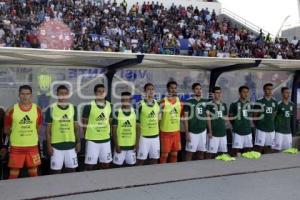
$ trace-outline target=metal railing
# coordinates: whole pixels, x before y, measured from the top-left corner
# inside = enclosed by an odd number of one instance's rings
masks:
[[[222,8],[220,14],[222,14],[226,15],[231,18],[235,20],[239,23],[252,30],[257,33],[260,33],[260,30],[262,30],[263,34],[266,35],[269,33],[270,33],[271,38],[274,38],[275,36],[271,34],[271,33],[249,21],[242,17],[229,10],[225,8]]]

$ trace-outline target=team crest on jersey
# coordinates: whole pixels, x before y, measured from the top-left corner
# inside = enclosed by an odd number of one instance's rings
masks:
[[[293,111],[293,107],[291,105],[290,107],[290,111]]]
[[[249,103],[246,107],[247,110],[251,110],[251,107]]]
[[[272,107],[275,107],[275,103],[273,101],[272,103]]]
[[[223,112],[225,109],[225,108],[222,104],[221,109]]]

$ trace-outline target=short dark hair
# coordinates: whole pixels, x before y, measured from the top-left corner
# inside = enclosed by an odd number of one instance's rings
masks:
[[[65,85],[59,85],[56,90],[57,94],[60,90],[65,90],[69,91],[68,87]]]
[[[105,88],[104,84],[96,84],[94,87],[94,93],[96,93],[99,88]]]
[[[198,83],[193,83],[192,86],[192,90],[193,90],[198,86],[202,87],[201,86],[201,84],[197,82]]]
[[[213,89],[213,93],[214,93],[219,90],[220,91],[221,91],[221,87],[217,86],[216,85]]]
[[[177,87],[177,82],[175,81],[169,81],[166,86],[167,86],[168,89],[171,85],[176,85]]]
[[[19,93],[23,90],[29,90],[31,94],[32,92],[32,87],[29,85],[21,85],[19,88]]]
[[[267,89],[265,88],[268,87],[273,87],[273,84],[271,83],[267,83],[263,86],[263,90]]]
[[[282,94],[285,90],[289,90],[289,88],[287,87],[283,87],[281,88],[281,92]]]
[[[126,96],[131,96],[131,92],[126,91],[121,93],[121,97]]]
[[[152,86],[154,87],[155,86],[151,83],[146,83],[144,86],[144,91],[146,91],[147,87]]]
[[[241,93],[244,89],[249,90],[249,87],[245,85],[241,86],[239,88],[239,93]]]

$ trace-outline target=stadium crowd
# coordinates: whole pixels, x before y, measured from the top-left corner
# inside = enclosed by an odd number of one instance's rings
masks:
[[[119,4],[115,1],[110,1],[106,2],[94,0],[90,1],[78,0],[17,0],[13,1],[0,2],[0,46],[13,47],[44,48],[38,39],[37,34],[38,27],[41,23],[52,19],[61,20],[70,27],[73,33],[73,42],[72,49],[76,50],[97,51],[126,52],[135,52],[159,54],[185,54],[197,56],[224,57],[244,57],[290,59],[300,59],[300,43],[296,38],[290,42],[286,39],[279,38],[271,39],[270,35],[259,34],[255,34],[245,28],[238,27],[227,19],[219,19],[215,12],[211,12],[207,9],[201,9],[192,6],[186,7],[172,5],[169,9],[157,2],[145,2],[141,5],[138,3],[128,9],[126,0]]]

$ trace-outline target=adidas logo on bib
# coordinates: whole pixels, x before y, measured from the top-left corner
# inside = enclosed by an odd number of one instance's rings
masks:
[[[96,119],[98,121],[102,121],[106,119],[105,115],[103,114],[105,113],[101,113]]]
[[[19,123],[20,124],[31,124],[32,122],[32,121],[27,114],[26,116],[21,119]]]
[[[148,114],[148,118],[155,118],[155,116],[156,116],[154,111],[152,111],[152,112]]]
[[[64,114],[59,121],[62,122],[70,122],[70,120],[67,114]]]
[[[122,126],[123,127],[132,127],[132,126],[129,120],[128,120],[124,122]]]

